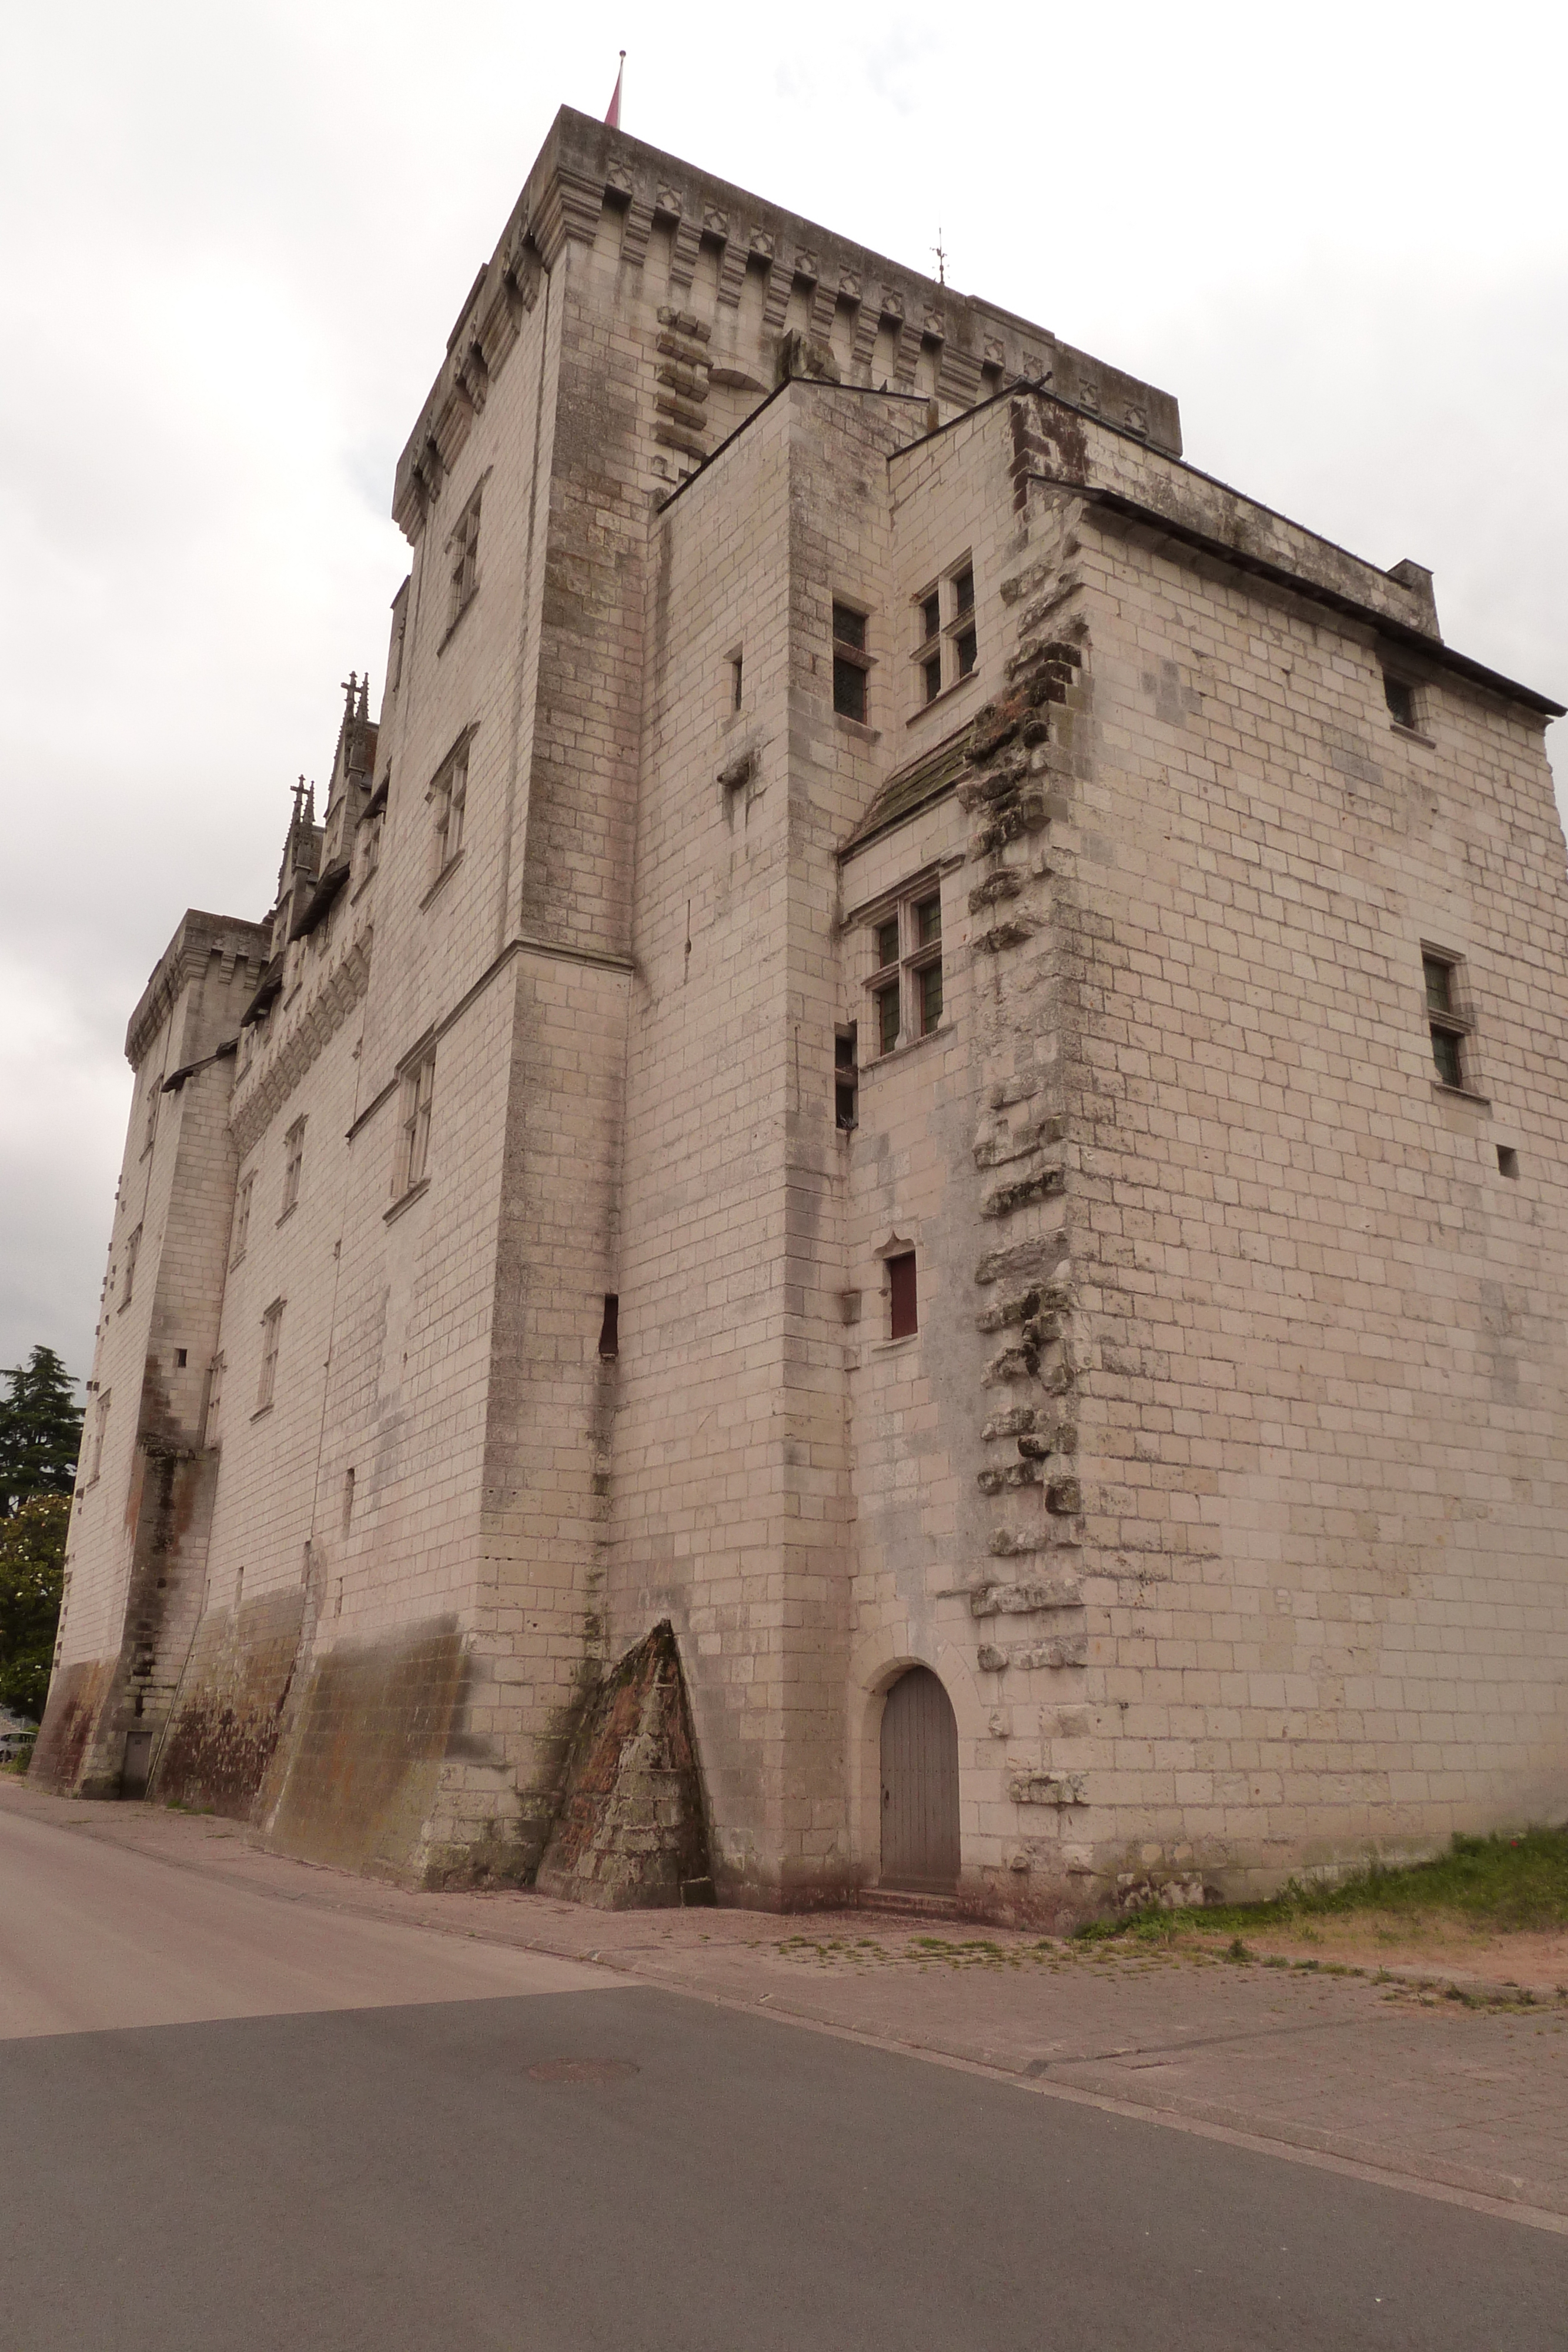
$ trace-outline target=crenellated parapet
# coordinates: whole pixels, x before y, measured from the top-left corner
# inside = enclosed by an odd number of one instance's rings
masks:
[[[835,351],[845,381],[929,394],[950,410],[965,408],[1015,380],[1038,383],[1173,456],[1181,448],[1178,405],[1172,396],[1075,349],[1017,315],[922,275],[602,124],[563,108],[490,260],[478,274],[450,337],[446,357],[397,467],[392,513],[412,543],[420,539],[427,514],[538,295],[541,273],[554,271],[570,247],[613,250],[622,271],[642,274],[643,300],[659,305],[662,439],[687,455],[707,454],[699,422],[674,404],[686,400],[700,407],[699,386],[673,378],[670,362],[699,373],[706,357],[716,383],[760,396],[779,379],[779,343],[791,332],[820,352]],[[713,350],[664,349],[666,336]],[[647,285],[657,249],[661,283]]]

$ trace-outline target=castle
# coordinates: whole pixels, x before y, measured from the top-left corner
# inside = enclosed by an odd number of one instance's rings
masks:
[[[396,475],[392,511],[412,544],[378,717],[351,677],[324,805],[299,793],[267,919],[185,914],[130,1023],[136,1089],[109,1256],[56,1671],[33,1771],[56,1790],[161,1797],[252,1819],[276,1848],[424,1884],[538,1882],[602,1903],[696,1898],[793,1907],[900,1887],[1047,1926],[1155,1893],[1260,1889],[1285,1874],[1568,1810],[1568,884],[1542,731],[1560,706],[1447,647],[1423,568],[1377,569],[1184,464],[1176,402],[1002,310],[925,279],[604,126],[563,110],[464,308]]]

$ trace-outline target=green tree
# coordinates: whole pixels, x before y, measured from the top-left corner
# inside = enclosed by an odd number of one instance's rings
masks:
[[[41,1719],[49,1681],[63,1588],[64,1558],[71,1503],[66,1495],[37,1494],[26,1498],[13,1513],[0,1519],[0,1703],[36,1721]]]
[[[57,1354],[47,1346],[36,1345],[26,1364],[0,1373],[10,1385],[9,1399],[0,1399],[0,1516],[10,1517],[29,1496],[71,1494],[80,1442],[83,1409],[75,1402],[72,1381]]]

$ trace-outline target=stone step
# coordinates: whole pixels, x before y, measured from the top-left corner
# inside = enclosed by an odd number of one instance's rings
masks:
[[[958,1921],[963,1916],[956,1897],[934,1893],[881,1887],[861,1889],[857,1906],[863,1911],[913,1920],[928,1919],[948,1921]]]

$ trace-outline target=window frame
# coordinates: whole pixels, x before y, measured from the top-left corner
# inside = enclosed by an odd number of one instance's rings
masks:
[[[434,873],[428,898],[461,857],[466,838],[466,803],[469,778],[469,757],[475,729],[466,728],[440,763],[426,790],[425,798],[434,810]]]
[[[236,1265],[243,1261],[246,1252],[255,1184],[257,1171],[253,1169],[242,1178],[236,1189],[235,1222],[235,1237],[231,1252],[230,1265]]]
[[[892,1343],[917,1336],[920,1327],[919,1315],[917,1251],[912,1247],[887,1255],[883,1261],[888,1284],[888,1341]]]
[[[281,1296],[270,1305],[261,1318],[263,1337],[256,1403],[253,1418],[271,1410],[275,1402],[277,1371],[280,1345],[281,1328],[287,1302]]]
[[[1385,702],[1390,724],[1406,733],[1423,733],[1421,709],[1416,681],[1401,672],[1385,665],[1381,669]],[[1403,716],[1395,704],[1395,692],[1402,697],[1409,716]]]
[[[431,1045],[405,1066],[402,1076],[398,1161],[394,1173],[393,1200],[404,1200],[429,1181],[429,1153],[433,1115],[434,1086],[436,1049]]]
[[[308,1116],[300,1115],[285,1133],[285,1171],[278,1223],[288,1217],[298,1204],[301,1192],[305,1134],[308,1123]]]
[[[884,901],[865,919],[873,961],[863,983],[871,1001],[868,1027],[875,1062],[939,1032],[945,1022],[944,922],[941,875],[928,870],[904,886],[890,904]],[[890,1041],[887,1030],[887,1005],[895,1003],[898,1025]],[[890,933],[894,935],[898,953],[891,961],[883,955]],[[931,1009],[931,978],[935,974],[936,1004]],[[935,929],[923,920],[935,910]]]
[[[866,648],[871,613],[847,598],[834,596],[831,604],[831,634],[832,662],[832,698],[835,716],[846,719],[853,725],[870,725],[870,672],[875,662]],[[844,709],[841,701],[841,690],[858,678],[859,711]],[[858,630],[847,635],[841,635],[841,616],[858,625]]]
[[[101,1475],[103,1454],[112,1396],[112,1391],[104,1391],[96,1396],[92,1449],[89,1474],[85,1483],[89,1486],[95,1485]]]
[[[143,1225],[140,1222],[127,1238],[120,1307],[121,1311],[132,1302],[135,1275],[143,1234]]]
[[[923,586],[912,599],[917,636],[911,656],[917,682],[915,717],[976,675],[978,669],[977,591],[972,550],[956,558],[936,580]]]
[[[466,502],[445,544],[450,586],[449,607],[445,633],[448,636],[473,601],[480,583],[477,560],[482,501],[486,483],[483,479]]]
[[[1434,1083],[1452,1091],[1475,1094],[1474,1046],[1477,1026],[1469,992],[1465,958],[1451,950],[1425,940],[1420,943],[1423,978],[1423,1002],[1435,1073]],[[1442,1038],[1452,1054],[1457,1077],[1448,1076],[1438,1040]],[[1433,975],[1440,971],[1445,979],[1440,1001],[1434,996]]]

